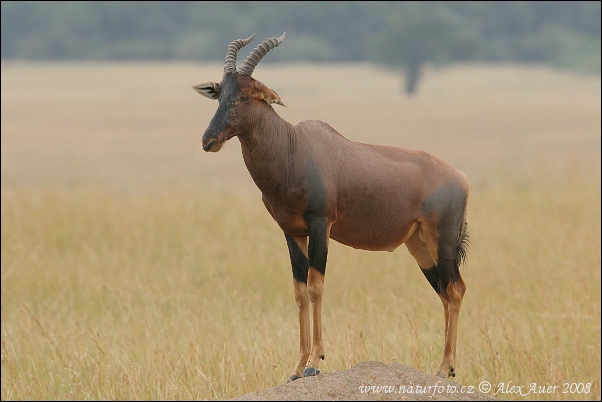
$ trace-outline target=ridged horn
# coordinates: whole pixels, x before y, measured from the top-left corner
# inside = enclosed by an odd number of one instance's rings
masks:
[[[246,39],[242,39],[234,40],[228,47],[226,53],[224,69],[224,73],[232,72],[236,72],[236,63],[237,53],[240,49],[248,44],[255,36],[255,34]]]
[[[270,38],[266,40],[256,47],[251,53],[245,60],[241,66],[238,71],[239,73],[247,76],[251,76],[254,69],[258,63],[269,51],[277,46],[282,43],[285,37],[285,33],[283,33],[281,37],[277,38]]]

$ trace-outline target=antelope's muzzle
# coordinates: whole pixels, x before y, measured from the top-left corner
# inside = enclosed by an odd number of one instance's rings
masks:
[[[222,146],[225,141],[225,133],[217,133],[210,135],[204,135],[202,141],[202,147],[204,151],[209,152],[216,152],[220,150]]]

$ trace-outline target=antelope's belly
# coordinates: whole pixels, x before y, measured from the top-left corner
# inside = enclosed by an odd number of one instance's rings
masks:
[[[336,221],[331,228],[330,238],[338,242],[354,248],[375,251],[392,251],[405,242],[414,232],[418,227],[417,221],[400,224],[401,223],[393,221],[378,225],[368,222],[354,222]]]

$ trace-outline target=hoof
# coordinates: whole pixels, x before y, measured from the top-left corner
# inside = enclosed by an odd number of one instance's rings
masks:
[[[291,383],[289,382],[294,381],[300,378],[303,378],[295,375],[291,375],[287,381],[287,383]]]
[[[320,373],[320,370],[315,368],[309,367],[305,369],[304,373],[304,377],[315,376]]]
[[[444,378],[455,377],[456,375],[455,370],[454,368],[450,368],[448,374],[447,372],[447,377],[441,370],[437,370],[437,372],[433,375],[440,377],[440,378]]]

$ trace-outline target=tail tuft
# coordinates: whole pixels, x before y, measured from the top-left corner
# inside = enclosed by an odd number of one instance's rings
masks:
[[[458,237],[458,241],[456,249],[455,268],[458,270],[461,264],[465,263],[467,257],[469,241],[469,236],[467,230],[467,225],[466,220]]]

